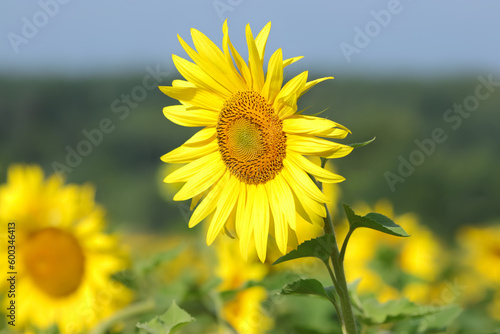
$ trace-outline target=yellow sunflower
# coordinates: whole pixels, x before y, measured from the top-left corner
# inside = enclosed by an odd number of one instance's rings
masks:
[[[217,254],[218,264],[216,268],[216,275],[221,279],[221,283],[218,288],[221,291],[227,291],[242,289],[236,293],[234,298],[225,302],[222,306],[221,313],[221,317],[229,323],[238,333],[251,334],[258,334],[265,333],[273,327],[273,321],[266,310],[263,308],[262,304],[268,297],[266,289],[261,286],[255,286],[243,289],[244,284],[249,281],[260,281],[266,276],[269,270],[269,266],[259,262],[251,261],[243,261],[235,243],[231,242],[229,238],[216,240],[215,245]]]
[[[268,234],[273,235],[280,251],[285,254],[290,233],[295,234],[298,222],[296,217],[297,213],[309,223],[322,226],[326,214],[324,204],[329,201],[308,175],[323,182],[332,183],[343,181],[342,177],[312,163],[304,155],[338,158],[349,154],[353,148],[323,138],[341,139],[347,135],[349,130],[335,122],[324,118],[303,115],[297,111],[297,99],[315,85],[331,77],[308,81],[308,71],[302,72],[283,85],[283,69],[302,57],[283,60],[281,48],[274,52],[270,58],[265,75],[263,68],[264,52],[271,25],[267,24],[254,39],[250,26],[246,25],[246,37],[249,54],[248,65],[229,40],[227,22],[223,26],[222,50],[198,30],[192,29],[191,33],[196,51],[179,37],[181,44],[194,63],[173,54],[174,64],[186,80],[174,80],[171,86],[159,87],[163,93],[180,101],[180,105],[166,106],[163,111],[166,117],[173,122],[183,126],[204,127],[182,145],[162,157],[165,163],[188,163],[166,177],[165,183],[186,182],[173,199],[179,201],[192,199],[192,207],[196,207],[189,221],[190,228],[209,216],[210,221],[207,237],[207,244],[211,244],[222,231],[238,237],[242,255],[246,259],[250,248],[256,248],[259,259],[264,262],[266,255]]]
[[[15,268],[4,268],[4,272],[11,271],[16,272],[16,293],[15,300],[17,305],[16,328],[21,328],[33,326],[44,329],[56,323],[62,333],[77,333],[88,329],[102,319],[128,303],[131,297],[130,291],[110,277],[114,272],[124,269],[127,263],[124,251],[119,249],[115,237],[103,233],[104,221],[104,210],[94,202],[94,191],[91,186],[64,185],[62,179],[54,175],[45,180],[43,172],[38,166],[16,166],[9,167],[7,183],[0,187],[0,219],[6,226],[8,222],[15,222],[15,233],[16,259]],[[11,299],[4,297],[3,308],[7,306]],[[7,259],[7,247],[2,247],[3,256]],[[10,287],[3,285],[2,291]],[[6,245],[6,240],[2,240],[2,244]]]

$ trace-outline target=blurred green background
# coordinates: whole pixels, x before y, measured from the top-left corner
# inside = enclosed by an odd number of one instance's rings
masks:
[[[267,22],[273,21],[264,63],[277,48],[282,48],[285,58],[303,55],[305,59],[287,68],[287,78],[305,70],[310,70],[310,79],[333,75],[336,79],[321,83],[302,98],[299,108],[311,107],[305,113],[316,113],[326,109],[323,115],[348,127],[353,133],[342,142],[353,143],[378,137],[374,142],[335,162],[339,173],[348,180],[341,184],[342,200],[348,203],[362,200],[372,204],[382,197],[394,202],[396,213],[412,211],[420,214],[424,223],[444,236],[451,235],[462,224],[485,223],[500,218],[500,188],[498,127],[500,123],[500,87],[481,88],[481,93],[492,93],[467,117],[448,114],[449,109],[475,95],[480,76],[500,82],[499,44],[495,43],[500,26],[497,16],[500,4],[492,0],[473,3],[447,0],[434,3],[403,1],[374,1],[367,3],[283,1],[153,1],[146,5],[138,2],[42,0],[23,3],[7,2],[0,12],[0,74],[0,181],[5,181],[7,165],[15,162],[40,163],[48,174],[54,172],[54,163],[66,164],[68,152],[81,149],[87,156],[72,157],[74,165],[66,176],[69,182],[92,182],[97,188],[97,200],[107,208],[112,224],[134,231],[186,229],[187,205],[164,200],[161,180],[167,173],[160,157],[186,140],[196,130],[176,126],[163,117],[162,108],[175,102],[161,93],[155,86],[170,84],[179,75],[171,59],[172,53],[187,58],[177,39],[177,33],[191,44],[190,28],[199,29],[220,46],[223,20],[227,19],[231,38],[235,46],[246,59],[245,26],[249,22],[255,35]],[[387,173],[399,174],[401,159],[420,158],[424,160],[409,176],[390,185]],[[448,139],[436,145],[433,154],[423,156],[415,142],[430,139],[435,128],[442,128]],[[102,125],[109,131],[94,138],[98,144],[86,145],[86,131],[91,134]],[[444,120],[446,116],[460,119],[461,124]]]
[[[347,179],[341,186],[342,201],[350,203],[360,200],[372,203],[381,198],[388,198],[394,205],[396,213],[412,211],[419,214],[423,222],[444,237],[449,236],[461,225],[492,221],[500,216],[498,201],[500,197],[500,143],[497,130],[500,123],[500,95],[496,91],[454,130],[442,117],[456,103],[461,105],[466,97],[474,94],[479,82],[476,76],[467,76],[427,79],[379,78],[364,78],[342,75],[316,86],[301,99],[299,108],[311,107],[305,113],[315,113],[326,109],[323,115],[348,127],[353,132],[342,142],[353,143],[378,137],[372,144],[356,150],[346,158],[336,160],[337,171]],[[71,168],[66,175],[68,182],[92,182],[97,188],[97,200],[107,208],[111,222],[130,231],[185,229],[186,204],[163,200],[161,195],[162,179],[167,173],[160,157],[188,139],[197,130],[174,125],[163,116],[162,107],[176,103],[156,89],[141,89],[146,72],[133,75],[68,79],[46,77],[30,78],[3,77],[0,81],[2,95],[0,119],[0,181],[5,182],[7,165],[13,162],[40,163],[47,173],[53,173],[56,162]],[[395,183],[392,190],[384,174],[388,171],[397,174],[401,156],[408,160],[413,151],[419,149],[414,140],[429,139],[434,128],[442,128],[448,137],[444,143],[437,143],[435,150],[404,182]],[[113,131],[95,137],[100,143],[89,148],[81,143],[88,140],[83,132],[98,129],[103,119],[109,119],[107,127]],[[71,167],[66,160],[69,150],[79,150],[86,154],[77,166]],[[309,77],[314,78],[332,74],[312,71]],[[125,95],[131,96],[131,104],[120,101]],[[166,77],[162,84],[167,85],[176,77]],[[139,91],[147,93],[143,101]]]

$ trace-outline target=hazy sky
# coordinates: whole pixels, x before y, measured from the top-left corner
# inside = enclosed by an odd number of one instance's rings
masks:
[[[268,58],[276,48],[282,47],[285,58],[300,55],[306,56],[297,66],[299,70],[320,68],[332,73],[347,73],[408,74],[427,75],[466,72],[471,73],[500,72],[500,1],[419,0],[359,1],[311,1],[217,0],[213,1],[121,0],[55,0],[25,1],[4,0],[0,6],[0,74],[37,74],[56,73],[72,76],[100,73],[141,72],[149,65],[172,69],[171,53],[185,55],[177,40],[177,33],[191,43],[189,30],[192,26],[205,33],[220,46],[222,38],[222,19],[227,18],[233,43],[246,55],[246,46],[244,40],[244,26],[249,22],[255,35],[269,21],[273,22],[267,49]]]

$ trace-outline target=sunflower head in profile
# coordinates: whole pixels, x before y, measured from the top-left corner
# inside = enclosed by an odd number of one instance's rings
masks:
[[[45,180],[41,167],[14,165],[8,169],[7,183],[0,187],[0,220],[4,222],[15,222],[16,261],[14,270],[17,274],[16,281],[16,299],[20,302],[16,317],[16,327],[28,329],[32,327],[45,329],[55,324],[62,333],[78,333],[87,330],[101,320],[127,304],[131,298],[131,292],[117,282],[110,279],[112,274],[125,268],[127,264],[126,254],[119,248],[115,237],[104,233],[104,210],[94,202],[94,189],[89,186],[65,185],[59,176],[54,175]],[[2,308],[6,307],[10,300],[5,297]],[[12,271],[3,263],[4,272]],[[2,290],[10,288],[2,282]],[[3,247],[1,253],[7,253],[7,247]],[[2,244],[6,245],[8,240],[3,240]]]
[[[182,104],[164,107],[164,115],[171,121],[183,126],[204,127],[182,145],[162,157],[166,163],[187,163],[166,177],[165,183],[186,182],[173,199],[180,201],[191,199],[194,211],[188,224],[191,228],[207,217],[210,221],[206,241],[210,245],[221,232],[234,235],[239,239],[241,254],[247,259],[250,248],[255,248],[261,261],[265,261],[269,234],[273,236],[280,251],[285,254],[290,240],[296,240],[297,223],[322,225],[326,213],[324,205],[328,200],[312,180],[310,175],[322,182],[331,183],[339,182],[345,179],[315,164],[303,155],[331,158],[343,157],[351,152],[352,148],[329,140],[345,138],[349,130],[335,122],[324,118],[303,115],[297,112],[297,101],[310,88],[329,77],[308,81],[308,71],[302,72],[283,85],[283,69],[301,58],[283,59],[281,48],[276,50],[270,58],[265,75],[263,68],[264,53],[271,26],[269,22],[254,39],[250,26],[246,25],[246,38],[249,56],[248,65],[230,42],[226,21],[223,26],[222,50],[203,34],[195,29],[191,30],[195,50],[179,36],[180,43],[193,62],[173,55],[174,64],[185,80],[174,80],[171,86],[160,87],[161,91]],[[298,220],[297,215],[304,219]]]

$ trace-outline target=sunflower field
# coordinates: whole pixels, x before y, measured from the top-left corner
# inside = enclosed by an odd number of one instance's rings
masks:
[[[0,215],[1,227],[0,333],[59,334],[168,333],[289,334],[364,334],[483,333],[500,334],[500,145],[497,136],[500,119],[500,84],[494,74],[426,79],[336,76],[301,62],[301,55],[284,56],[284,50],[265,48],[273,33],[270,22],[262,26],[246,25],[244,31],[233,30],[226,19],[215,41],[197,29],[177,38],[185,53],[171,56],[176,72],[169,73],[150,67],[144,73],[80,78],[0,77],[3,95],[0,104]],[[472,112],[468,101],[479,101]],[[238,50],[242,40],[248,50]]]

